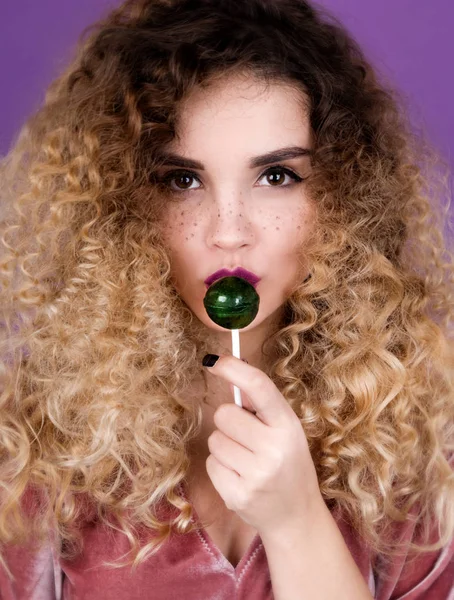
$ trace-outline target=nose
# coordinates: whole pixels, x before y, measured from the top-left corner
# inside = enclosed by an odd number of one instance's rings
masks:
[[[228,200],[226,195],[212,202],[210,209],[211,211],[209,229],[207,242],[210,247],[216,247],[231,251],[252,244],[254,240],[253,224],[247,210],[247,206],[240,194],[235,195],[230,194]]]

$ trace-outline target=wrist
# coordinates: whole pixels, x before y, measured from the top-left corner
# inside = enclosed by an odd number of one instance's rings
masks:
[[[258,532],[265,546],[267,542],[272,544],[279,543],[285,540],[290,544],[297,539],[301,539],[302,533],[308,539],[316,535],[321,523],[333,518],[320,493],[309,502],[305,504],[304,509],[281,520],[278,526]]]

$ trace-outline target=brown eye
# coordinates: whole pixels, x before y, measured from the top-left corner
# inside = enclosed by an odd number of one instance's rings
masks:
[[[191,182],[195,179],[197,179],[194,174],[190,172],[180,171],[172,171],[162,178],[162,183],[167,186],[173,191],[186,191],[198,188],[191,188]],[[171,185],[172,180],[176,182],[176,188]]]
[[[172,170],[163,176],[158,178],[159,182],[167,192],[178,194],[198,190],[202,186],[190,187],[194,180],[200,184],[201,182],[194,172],[182,170]],[[305,180],[289,169],[279,165],[277,165],[267,169],[260,177],[259,181],[266,176],[268,185],[264,187],[278,187],[289,188]],[[290,183],[284,183],[286,175],[293,181]],[[174,180],[175,185],[171,184]]]
[[[297,183],[304,180],[290,170],[283,167],[276,166],[268,169],[262,176],[267,178],[268,183],[271,183],[270,187],[288,187],[288,185],[281,185],[285,180],[285,176],[288,175],[293,181]]]
[[[187,175],[182,175],[174,178],[176,183],[177,183],[177,187],[181,187],[184,189],[188,189],[186,188],[190,187],[190,183],[193,178],[191,176]]]
[[[278,184],[285,180],[285,175],[280,171],[272,171],[274,172],[269,172],[267,175],[267,179],[269,183],[274,184]]]

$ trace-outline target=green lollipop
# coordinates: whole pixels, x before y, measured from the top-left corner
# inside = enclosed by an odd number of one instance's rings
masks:
[[[209,287],[204,298],[204,305],[207,312],[212,321],[224,328],[232,330],[237,330],[247,327],[255,318],[258,312],[260,299],[253,285],[244,279],[236,276],[227,276],[218,280]]]
[[[236,276],[227,276],[218,280],[209,287],[204,298],[204,306],[211,320],[222,327],[231,330],[232,340],[232,355],[240,359],[240,348],[239,329],[246,327],[254,320],[258,312],[260,299],[253,285],[244,279]],[[242,407],[241,390],[233,384],[234,399],[237,406]]]

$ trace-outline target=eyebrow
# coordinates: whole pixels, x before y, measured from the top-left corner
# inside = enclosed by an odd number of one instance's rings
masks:
[[[251,169],[264,166],[272,163],[304,156],[308,156],[313,155],[313,151],[309,149],[296,146],[292,146],[276,150],[251,158],[248,164]],[[174,166],[191,169],[205,170],[203,163],[195,160],[183,157],[177,154],[167,152],[162,154],[163,164],[165,165]]]

